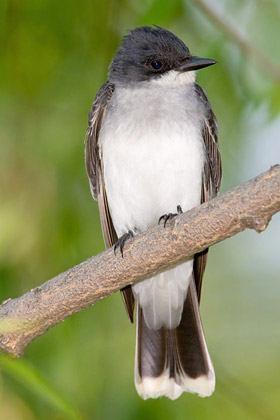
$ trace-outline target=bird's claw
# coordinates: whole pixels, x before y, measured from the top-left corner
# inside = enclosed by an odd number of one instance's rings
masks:
[[[128,232],[121,236],[115,244],[114,247],[114,254],[116,255],[117,248],[119,248],[122,256],[123,258],[123,251],[125,243],[129,238],[133,237],[133,233],[130,229]]]
[[[158,223],[159,225],[162,220],[164,221],[164,227],[166,227],[166,223],[171,220],[178,215],[183,213],[182,209],[180,205],[178,205],[177,208],[177,213],[168,213],[161,216],[158,221]]]

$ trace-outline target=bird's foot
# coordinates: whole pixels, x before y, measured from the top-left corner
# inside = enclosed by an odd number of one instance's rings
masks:
[[[182,209],[180,205],[178,205],[177,208],[177,213],[168,213],[161,216],[158,221],[158,223],[159,225],[162,220],[164,221],[164,227],[166,227],[166,223],[174,218],[180,214],[184,213],[183,212]]]
[[[128,239],[134,236],[132,231],[130,229],[128,232],[121,236],[115,244],[114,247],[114,254],[116,255],[117,248],[119,248],[122,256],[123,258],[123,251],[125,243]]]

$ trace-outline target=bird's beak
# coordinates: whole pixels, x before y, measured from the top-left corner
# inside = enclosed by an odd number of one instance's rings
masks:
[[[178,71],[183,72],[201,69],[202,68],[216,64],[216,61],[212,59],[196,57],[197,56],[191,56],[178,67]]]

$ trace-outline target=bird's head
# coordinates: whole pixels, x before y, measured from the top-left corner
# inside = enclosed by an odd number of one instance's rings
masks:
[[[122,43],[110,65],[109,77],[110,81],[125,84],[147,81],[158,80],[171,73],[174,75],[185,73],[215,64],[215,60],[193,56],[185,44],[177,37],[169,31],[157,26],[153,27],[144,26],[133,30],[128,35],[124,37]]]

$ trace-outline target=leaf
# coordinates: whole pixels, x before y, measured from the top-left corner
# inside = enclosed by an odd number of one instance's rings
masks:
[[[84,420],[84,418],[77,408],[49,383],[33,365],[25,360],[15,360],[5,355],[1,354],[0,357],[0,364],[3,370],[9,375],[36,394],[55,409],[61,411],[68,419],[75,420]]]

